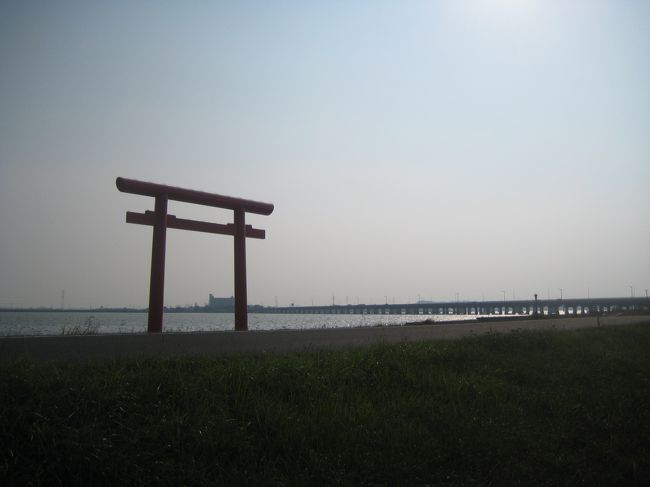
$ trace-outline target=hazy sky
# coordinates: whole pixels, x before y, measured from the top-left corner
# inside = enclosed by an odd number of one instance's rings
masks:
[[[147,304],[152,228],[125,223],[125,211],[153,209],[153,199],[119,193],[114,185],[117,175],[275,203],[272,216],[249,216],[248,222],[267,230],[267,240],[248,240],[249,302],[281,305],[338,302],[405,302],[420,299],[501,299],[503,290],[518,297],[550,296],[600,296],[642,294],[650,283],[650,1],[593,0],[377,1],[151,1],[4,1],[0,3],[0,306],[59,306],[63,289],[67,306],[143,306]],[[205,303],[209,294],[233,295],[233,243],[230,237],[169,230],[165,301],[167,305]],[[182,217],[228,223],[232,212],[171,203],[170,212]]]

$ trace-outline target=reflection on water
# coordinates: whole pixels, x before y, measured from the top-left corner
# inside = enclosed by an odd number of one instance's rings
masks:
[[[110,333],[145,333],[147,328],[147,313],[101,312],[26,312],[4,311],[0,313],[0,335],[60,335],[65,330],[76,328],[82,330],[89,328],[95,333],[105,334]],[[299,329],[357,327],[383,325],[400,325],[404,323],[429,319],[436,321],[470,319],[476,317],[460,315],[453,316],[421,315],[327,315],[275,314],[249,313],[249,330]],[[163,331],[219,331],[234,330],[234,315],[223,313],[169,313],[164,315]]]

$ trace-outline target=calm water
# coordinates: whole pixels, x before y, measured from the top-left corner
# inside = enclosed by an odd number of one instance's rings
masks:
[[[2,311],[0,315],[0,335],[61,335],[64,329],[69,330],[77,326],[84,329],[89,323],[96,333],[145,333],[147,326],[147,313],[102,312],[98,313],[86,312],[22,312]],[[290,314],[254,314],[249,314],[249,330],[331,328],[344,327],[374,326],[379,324],[398,325],[414,321],[421,321],[426,319],[445,320],[473,318],[461,315],[456,316],[418,315],[312,315]],[[169,313],[164,315],[163,331],[221,331],[234,329],[234,315],[218,313]]]

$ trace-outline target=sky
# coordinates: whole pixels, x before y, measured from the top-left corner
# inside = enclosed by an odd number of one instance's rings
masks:
[[[246,222],[267,231],[267,239],[247,241],[249,303],[266,305],[370,303],[488,299],[507,297],[594,297],[644,295],[650,281],[650,2],[629,0],[269,1],[5,1],[0,2],[0,307],[61,306],[63,292],[66,307],[147,306],[152,228],[125,223],[125,212],[153,209],[153,199],[118,192],[114,182],[119,176],[274,203],[271,216],[249,215]],[[205,304],[209,295],[233,295],[233,238],[169,229],[167,239],[165,305]],[[170,212],[178,217],[225,223],[233,221],[231,211],[170,202]]]

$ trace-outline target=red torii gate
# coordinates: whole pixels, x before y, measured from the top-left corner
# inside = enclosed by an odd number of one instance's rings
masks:
[[[164,284],[166,236],[166,229],[171,228],[234,236],[235,326],[235,330],[244,331],[248,329],[246,272],[246,256],[245,237],[265,239],[265,231],[245,224],[245,212],[269,215],[275,210],[272,204],[152,183],[118,177],[115,182],[119,191],[134,194],[155,197],[155,211],[147,211],[143,213],[127,212],[125,222],[153,226],[153,236],[148,321],[148,332],[162,332]],[[234,210],[234,223],[226,225],[178,218],[167,214],[167,200],[171,200]]]

